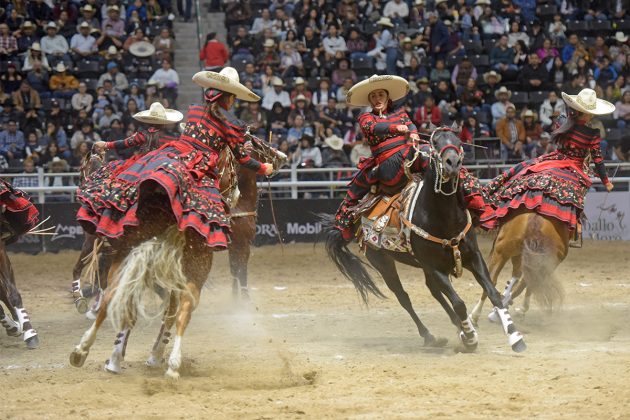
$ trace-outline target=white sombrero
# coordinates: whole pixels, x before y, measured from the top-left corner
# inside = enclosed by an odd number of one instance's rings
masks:
[[[256,102],[260,100],[260,97],[243,85],[241,84],[237,70],[232,67],[226,67],[219,72],[220,73],[209,71],[202,71],[195,74],[192,79],[195,83],[204,88],[210,88],[233,94],[239,99],[250,102]]]
[[[129,52],[133,55],[137,57],[148,57],[154,54],[156,49],[154,45],[148,42],[144,41],[139,41],[133,43],[129,48]]]
[[[346,98],[347,104],[354,106],[370,106],[369,95],[373,90],[383,89],[388,91],[389,97],[393,102],[406,96],[410,90],[408,81],[399,76],[385,75],[379,76],[374,74],[373,76],[354,85],[348,92]]]
[[[570,95],[562,92],[562,97],[566,104],[568,106],[578,111],[595,115],[603,115],[613,113],[616,107],[611,103],[602,99],[598,99],[594,90],[587,88],[582,90],[576,95]]]
[[[389,17],[382,17],[375,23],[378,25],[380,25],[394,28],[394,25]]]
[[[158,102],[151,103],[151,105],[149,110],[139,112],[133,115],[133,118],[144,123],[158,125],[177,123],[183,119],[183,114],[177,110],[165,109],[162,104]]]
[[[324,140],[325,144],[329,146],[331,149],[336,150],[342,150],[343,148],[343,143],[344,145],[343,139],[336,135],[331,135],[333,136],[328,137]]]

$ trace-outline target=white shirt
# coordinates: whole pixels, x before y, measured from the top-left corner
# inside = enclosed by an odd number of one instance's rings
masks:
[[[178,86],[180,82],[178,74],[175,70],[171,68],[167,71],[163,70],[164,69],[159,69],[154,73],[150,79],[150,81],[154,81],[159,82],[160,86],[164,86],[172,82],[173,82]]]
[[[86,38],[81,34],[75,34],[71,39],[70,47],[79,51],[79,52],[86,53],[93,52],[97,51],[96,43],[96,39],[89,34]]]
[[[398,16],[402,18],[409,16],[409,9],[407,4],[404,0],[397,4],[394,0],[390,0],[385,6],[383,13],[384,17],[394,18]]]
[[[262,104],[262,108],[271,111],[275,102],[280,102],[284,108],[291,106],[291,101],[288,92],[284,91],[277,93],[275,89],[272,90],[265,94],[263,98]]]
[[[326,52],[331,55],[335,55],[337,51],[343,52],[347,50],[346,42],[342,36],[338,36],[333,38],[329,37],[324,38],[323,42],[322,42]]]
[[[47,54],[51,54],[62,53],[64,54],[68,52],[69,48],[68,44],[66,40],[63,36],[57,34],[53,37],[48,36],[44,36],[41,40],[41,47],[43,52]]]

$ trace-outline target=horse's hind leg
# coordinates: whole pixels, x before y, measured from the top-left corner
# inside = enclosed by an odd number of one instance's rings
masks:
[[[424,339],[424,344],[428,346],[442,346],[446,344],[447,339],[436,339],[421,321],[414,309],[408,294],[403,287],[397,272],[394,260],[375,251],[368,249],[366,256],[372,266],[380,272],[389,289],[395,294],[400,304],[408,313],[416,325],[419,333]]]
[[[163,358],[165,347],[169,343],[171,334],[170,331],[175,321],[175,317],[177,313],[178,303],[177,296],[173,293],[171,293],[169,304],[165,311],[159,333],[153,346],[149,357],[146,362],[147,367],[158,368],[163,362]]]
[[[88,305],[87,300],[82,291],[81,278],[82,271],[85,266],[85,258],[92,252],[96,238],[96,235],[85,234],[85,237],[79,257],[73,269],[72,295],[75,300],[74,303],[77,310],[80,314],[86,313],[88,309]]]
[[[249,300],[248,277],[248,263],[250,255],[250,244],[237,239],[231,243],[228,251],[229,255],[230,268],[233,281],[232,290],[234,299],[236,299],[240,296],[244,300]]]
[[[121,364],[124,359],[127,345],[129,337],[131,331],[131,327],[124,329],[117,334],[114,344],[114,348],[111,356],[105,363],[104,370],[111,373],[117,374],[121,372],[122,368]]]
[[[458,328],[460,329],[459,338],[466,351],[473,351],[477,348],[478,342],[478,338],[477,333],[469,316],[464,302],[459,296],[453,288],[448,275],[435,270],[431,271],[425,269],[425,275],[430,282],[440,289],[450,302],[459,322]]]
[[[95,320],[91,327],[84,333],[79,344],[74,349],[70,356],[70,364],[76,367],[82,367],[95,340],[97,332],[107,316],[107,310],[109,302],[113,295],[117,281],[116,274],[117,276],[118,269],[122,261],[122,256],[113,262],[109,272],[109,280],[110,287],[106,290],[104,298]]]
[[[7,335],[14,337],[19,337],[21,333],[19,324],[9,315],[7,315],[0,304],[0,324],[6,331]],[[7,308],[11,308],[10,304],[6,300],[5,302],[4,292],[0,290],[0,297],[7,306]]]
[[[3,278],[0,282],[4,284],[4,290],[1,291],[3,295],[2,300],[7,306],[11,313],[12,317],[1,317],[2,323],[9,335],[16,336],[23,335],[23,340],[29,349],[33,349],[39,347],[39,339],[36,331],[31,324],[29,315],[23,305],[22,298],[17,288],[12,267],[5,248],[2,246],[0,250],[0,263],[3,267],[0,274]],[[12,318],[12,322],[10,322],[9,318]]]
[[[496,287],[498,277],[510,257],[510,256],[503,252],[502,250],[500,238],[496,239],[491,255],[489,266],[488,265],[491,281],[493,286]],[[487,294],[485,290],[484,290],[480,299],[472,310],[471,315],[472,321],[477,324],[482,312]]]
[[[182,352],[181,348],[183,336],[191,318],[192,313],[199,301],[200,295],[200,289],[195,283],[189,282],[187,286],[188,293],[183,293],[180,297],[180,304],[176,316],[176,334],[173,343],[173,348],[168,360],[168,368],[165,374],[166,377],[172,379],[179,379],[180,375],[179,370],[181,366],[182,358]]]

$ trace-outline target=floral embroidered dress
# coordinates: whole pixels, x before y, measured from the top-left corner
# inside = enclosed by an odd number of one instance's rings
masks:
[[[6,244],[14,242],[18,237],[27,232],[37,224],[39,213],[37,209],[29,199],[27,194],[20,190],[12,187],[7,181],[0,179],[0,204],[3,208],[4,222],[0,227],[0,234],[2,239]]]
[[[588,165],[591,156],[595,165],[596,173],[603,183],[608,182],[600,146],[599,130],[579,123],[558,139],[559,149],[556,151],[519,164],[494,179],[485,189],[492,210],[485,213],[481,218],[482,226],[488,229],[498,227],[503,219],[510,215],[511,211],[523,207],[549,217],[553,217],[567,224],[570,229],[575,229],[584,209],[584,199],[591,184]]]
[[[145,154],[117,169],[108,179],[108,189],[104,189],[100,183],[90,180],[80,187],[78,197],[82,205],[77,215],[78,220],[88,232],[115,239],[124,235],[127,228],[140,226],[142,222],[142,209],[152,205],[152,211],[164,211],[173,216],[180,230],[192,229],[204,238],[206,245],[216,250],[225,249],[229,243],[230,224],[225,205],[220,194],[217,164],[220,152],[227,146],[231,149],[239,163],[249,169],[262,173],[265,167],[249,156],[244,147],[243,129],[231,114],[222,108],[220,118],[210,114],[206,106],[194,105],[189,108],[186,127],[180,138]]]

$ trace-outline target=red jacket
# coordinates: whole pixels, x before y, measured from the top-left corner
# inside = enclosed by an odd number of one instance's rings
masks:
[[[224,66],[227,61],[229,57],[228,51],[224,44],[216,40],[210,40],[201,50],[199,56],[200,60],[204,61],[206,67],[220,67]]]

